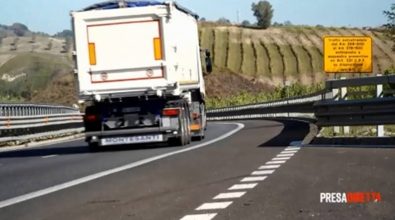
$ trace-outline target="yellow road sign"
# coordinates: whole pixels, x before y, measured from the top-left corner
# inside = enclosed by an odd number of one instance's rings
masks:
[[[328,36],[324,38],[324,71],[328,73],[373,73],[372,50],[372,37],[352,36]]]

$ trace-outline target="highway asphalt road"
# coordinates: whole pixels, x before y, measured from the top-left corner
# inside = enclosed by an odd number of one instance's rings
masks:
[[[308,133],[309,127],[306,123],[294,121],[251,120],[232,123],[210,123],[206,140],[185,147],[151,146],[139,146],[135,148],[113,148],[105,151],[94,153],[89,152],[85,143],[79,140],[37,148],[0,153],[0,219],[181,219],[185,220],[234,219],[395,219],[395,148],[337,147],[324,147],[312,146],[306,147],[290,146],[290,142],[300,141]],[[358,204],[321,202],[320,196],[333,192],[339,193],[372,192],[379,193],[380,198],[375,201],[364,201]]]

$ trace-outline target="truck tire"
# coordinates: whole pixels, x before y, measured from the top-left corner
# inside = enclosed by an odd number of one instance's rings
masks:
[[[200,106],[201,116],[200,120],[201,124],[201,128],[198,136],[195,137],[195,140],[200,141],[204,139],[205,139],[205,132],[207,125],[206,118],[205,105],[202,103]]]
[[[179,134],[180,136],[170,141],[170,144],[177,146],[184,146],[190,143],[191,136],[188,128],[187,126],[189,126],[188,123],[188,119],[186,116],[185,111],[183,111],[179,117],[180,127]]]
[[[88,143],[88,145],[89,151],[94,152],[98,152],[99,150],[99,144],[96,142],[92,143]]]

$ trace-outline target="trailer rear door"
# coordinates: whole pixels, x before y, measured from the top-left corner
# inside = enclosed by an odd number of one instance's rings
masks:
[[[104,83],[112,83],[120,81],[125,81],[146,80],[164,78],[164,73],[163,62],[164,58],[163,49],[163,40],[161,34],[160,20],[145,19],[134,21],[130,21],[106,23],[96,23],[91,25],[87,24],[87,33],[89,56],[89,60],[91,79],[91,84]]]

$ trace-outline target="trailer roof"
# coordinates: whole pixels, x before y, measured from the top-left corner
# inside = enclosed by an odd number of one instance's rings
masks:
[[[94,4],[83,9],[82,10],[82,11],[101,10],[115,9],[120,8],[120,1],[116,1],[112,0],[114,1],[108,1],[95,4]],[[143,7],[147,6],[164,5],[168,4],[167,2],[149,1],[129,1],[125,0],[124,3],[125,3],[124,7],[130,7],[128,8],[135,7]],[[199,16],[193,12],[175,2],[173,2],[173,3],[177,9],[194,17],[198,20]]]

